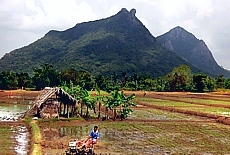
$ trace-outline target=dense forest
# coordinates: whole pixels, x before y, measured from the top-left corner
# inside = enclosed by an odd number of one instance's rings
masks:
[[[39,67],[34,69],[32,76],[27,73],[17,73],[10,71],[4,71],[0,72],[0,90],[19,89],[40,90],[46,87],[51,87],[67,85],[71,84],[75,86],[79,86],[86,90],[95,90],[96,87],[107,92],[115,90],[123,90],[164,91],[192,91],[196,92],[213,91],[220,88],[230,89],[230,79],[225,79],[222,74],[215,78],[213,78],[205,74],[193,74],[189,67],[190,66],[182,65],[177,67],[164,76],[154,79],[149,76],[145,75],[139,75],[135,73],[131,75],[127,74],[126,72],[122,72],[110,74],[93,76],[91,73],[84,71],[80,71],[73,69],[69,69],[63,70],[59,72],[55,70],[53,66],[49,64],[44,64]]]

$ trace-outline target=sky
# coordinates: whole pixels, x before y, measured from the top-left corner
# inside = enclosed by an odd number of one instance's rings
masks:
[[[229,56],[230,45],[229,41],[230,37],[230,0],[0,0],[0,58],[11,51],[28,45],[43,37],[49,30],[57,30],[62,31],[72,27],[79,23],[91,21],[109,17],[110,16],[115,14],[123,8],[130,10],[135,7],[136,11],[136,16],[149,30],[154,37],[156,37],[165,33],[177,26],[181,26],[186,30],[196,36],[196,38],[204,40],[219,65],[226,69],[230,70],[230,54]]]

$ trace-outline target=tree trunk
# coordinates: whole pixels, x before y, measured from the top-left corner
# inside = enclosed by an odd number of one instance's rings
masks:
[[[116,111],[116,109],[114,107],[113,111],[114,109],[114,117],[113,119],[115,122],[116,118],[116,114],[117,116]]]
[[[99,106],[98,111],[99,109],[98,114],[98,119],[100,119],[101,106],[101,103],[99,101]]]
[[[87,121],[89,117],[89,110],[87,109],[89,109],[87,105],[86,113],[86,117]]]
[[[120,120],[122,120],[122,106],[120,104]]]
[[[108,108],[106,106],[105,113],[105,117],[107,121],[108,118]]]
[[[80,116],[82,117],[83,115],[83,105],[81,101],[80,105],[81,104]]]

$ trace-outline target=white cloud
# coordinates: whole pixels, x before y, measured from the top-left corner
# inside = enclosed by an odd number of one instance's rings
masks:
[[[118,6],[120,5],[113,5],[113,7],[112,5],[108,11],[110,16],[114,15],[115,14],[122,9]]]

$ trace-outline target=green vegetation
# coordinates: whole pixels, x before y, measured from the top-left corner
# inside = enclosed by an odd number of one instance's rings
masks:
[[[139,102],[144,103],[146,104],[159,106],[166,107],[172,107],[176,109],[181,109],[188,110],[196,112],[203,112],[208,114],[208,113],[220,115],[225,116],[230,116],[230,113],[228,113],[229,109],[228,108],[214,107],[202,105],[194,104],[187,103],[182,101],[175,101],[165,100],[150,98],[137,98],[136,101],[141,101]],[[213,101],[214,103],[214,100]]]
[[[25,118],[26,123],[31,129],[31,136],[32,136],[30,140],[31,146],[31,150],[30,152],[34,155],[42,155],[42,149],[41,145],[42,139],[41,132],[39,127],[35,120],[32,120],[32,118]]]
[[[190,64],[173,52],[168,51],[157,43],[155,38],[151,34],[147,28],[141,23],[139,19],[126,10],[122,10],[117,14],[108,18],[100,20],[78,24],[74,27],[61,32],[59,31],[50,31],[42,38],[29,45],[13,51],[3,57],[0,61],[0,71],[6,70],[21,73],[27,73],[32,74],[35,68],[45,64],[51,64],[59,72],[63,70],[72,69],[89,72],[94,76],[103,75],[110,75],[114,73],[127,72],[128,76],[136,73],[139,75],[147,75],[153,78],[163,76],[175,67],[184,64],[189,65],[194,72],[200,72],[201,70]]]
[[[10,137],[12,133],[11,132],[11,127],[10,127],[6,125],[1,125],[0,128],[0,137],[1,135],[0,144],[0,149],[1,147],[0,152],[0,154],[4,154],[2,155],[6,154],[5,155],[11,152],[13,150],[9,151],[8,151],[10,148],[12,144],[12,140],[11,142],[12,139]]]
[[[65,85],[61,87],[69,94],[79,101],[80,105],[80,107],[71,115],[79,115],[82,117],[86,117],[84,118],[89,119],[89,110],[93,110],[96,115],[96,106],[98,103],[98,108],[97,110],[99,111],[98,116],[99,119],[101,114],[100,112],[103,105],[105,108],[105,118],[108,118],[108,111],[109,109],[113,111],[113,120],[116,120],[118,116],[121,120],[128,117],[128,116],[132,111],[130,107],[136,106],[136,104],[131,101],[135,98],[135,94],[130,94],[132,95],[126,97],[126,95],[122,92],[124,91],[120,92],[117,90],[109,91],[106,95],[102,96],[100,93],[100,89],[96,86],[96,94],[93,96],[91,92],[88,91],[82,87],[78,85],[79,86],[74,86],[71,80],[69,85]],[[85,105],[86,109],[85,115],[83,114],[84,107]]]
[[[195,153],[203,154],[224,154],[230,151],[230,147],[229,143],[230,137],[230,131],[228,127],[219,125],[219,126],[210,123],[184,122],[155,122],[151,123],[143,122],[132,122],[123,121],[119,122],[96,122],[99,128],[101,134],[100,141],[101,145],[96,146],[95,152],[99,149],[104,149],[108,152],[114,154],[122,153],[123,154],[147,154],[151,153],[162,154],[168,153],[173,154],[197,154]],[[52,124],[39,124],[45,128],[46,125],[49,127],[51,126],[51,130],[64,131],[59,134],[66,135],[59,138],[63,142],[64,137],[68,139],[72,139],[76,136],[81,139],[83,137],[92,129],[94,121],[92,124],[84,123],[76,124],[73,126],[66,126],[64,127],[54,122]],[[104,153],[102,152],[96,152],[99,153]]]
[[[85,71],[79,71],[72,69],[63,70],[59,73],[52,65],[46,64],[34,69],[34,74],[31,78],[28,73],[22,73],[18,74],[11,71],[6,71],[0,72],[0,89],[17,89],[19,88],[28,89],[26,88],[40,90],[46,87],[51,87],[60,86],[65,84],[69,85],[71,82],[73,86],[79,86],[88,91],[97,89],[96,87],[103,91],[109,92],[115,90],[142,90],[165,91],[189,91],[202,92],[213,91],[219,89],[229,89],[229,83],[230,79],[224,79],[221,75],[214,79],[204,74],[193,74],[189,67],[185,65],[182,65],[174,69],[170,72],[164,76],[154,79],[144,74],[140,75],[136,73],[130,75],[126,72],[122,72],[119,74],[116,73],[94,76],[90,73]]]

